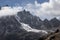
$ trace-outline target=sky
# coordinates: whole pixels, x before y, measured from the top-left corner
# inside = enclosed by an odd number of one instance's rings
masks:
[[[60,0],[0,0],[0,4],[1,8],[0,12],[0,16],[12,15],[17,14],[17,12],[21,11],[25,9],[26,11],[30,11],[31,14],[36,16],[40,17],[40,19],[44,20],[45,19],[49,19],[49,20],[56,17],[58,19],[60,19]],[[5,5],[10,5],[8,6],[3,6]]]
[[[1,6],[5,5],[16,6],[14,5],[18,4],[22,6],[28,3],[34,3],[35,0],[0,0],[0,4]],[[37,0],[39,4],[40,3],[47,2],[50,0]]]

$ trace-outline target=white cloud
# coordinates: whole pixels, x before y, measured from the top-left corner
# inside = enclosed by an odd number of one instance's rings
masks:
[[[36,1],[35,0],[35,4],[27,4],[25,7],[25,9],[29,11],[33,14],[40,17],[41,19],[45,19],[45,18],[49,19],[60,16],[60,0],[50,0],[49,2],[45,2],[41,4]]]
[[[21,28],[26,30],[28,32],[32,32],[39,33],[40,32],[41,33],[48,34],[48,32],[44,30],[40,30],[31,28],[28,24],[22,23],[21,24],[22,27]]]
[[[15,15],[17,12],[22,10],[22,7],[10,7],[4,6],[6,7],[2,7],[0,11],[0,18],[2,16],[11,15]]]
[[[22,10],[25,9],[26,9],[26,10],[31,12],[31,14],[38,16],[42,19],[48,18],[46,19],[51,19],[55,17],[59,18],[60,16],[60,0],[50,0],[49,2],[45,2],[41,4],[36,1],[35,0],[35,4],[29,3],[24,6],[25,7],[20,6],[14,7],[2,7],[2,10],[0,10],[0,16],[8,15],[12,15],[17,13],[17,12]]]

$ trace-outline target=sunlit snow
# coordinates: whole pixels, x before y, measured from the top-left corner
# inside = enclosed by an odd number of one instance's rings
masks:
[[[18,24],[21,24],[21,27],[19,27],[27,31],[28,32],[34,32],[39,33],[39,32],[47,34],[48,32],[44,30],[40,30],[31,28],[28,24],[23,23],[19,21],[20,19],[17,15],[15,16],[16,20],[20,23]]]
[[[34,32],[38,33],[39,32],[47,34],[49,32],[42,30],[34,29],[29,26],[28,24],[22,23],[21,24],[22,28],[26,30],[28,32]]]

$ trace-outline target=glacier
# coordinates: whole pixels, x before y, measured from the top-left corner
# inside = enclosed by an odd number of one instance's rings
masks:
[[[48,32],[44,30],[40,30],[32,28],[27,24],[20,22],[20,18],[16,15],[15,17],[16,19],[19,23],[20,25],[21,23],[21,27],[19,28],[26,30],[27,32],[31,32],[40,33],[38,32],[48,34]]]
[[[27,32],[31,32],[40,33],[38,32],[48,34],[48,32],[44,30],[40,30],[32,28],[27,24],[23,23],[21,23],[22,28],[26,30]]]

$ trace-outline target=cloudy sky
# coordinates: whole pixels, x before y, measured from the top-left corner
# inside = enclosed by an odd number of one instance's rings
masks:
[[[0,0],[0,5],[4,5],[9,4],[7,5],[13,6],[17,4],[22,5],[24,5],[30,3],[34,3],[35,0]],[[48,0],[37,0],[38,2],[39,3],[48,2]]]
[[[26,11],[30,11],[31,13],[32,14],[37,16],[41,18],[42,19],[46,19],[46,18],[50,20],[51,19],[55,17],[58,19],[60,19],[60,0],[0,0],[0,6],[2,7],[0,11],[0,16],[12,15],[17,13],[18,11],[22,11],[24,8]],[[3,5],[8,5],[6,4],[10,5],[8,7]]]

